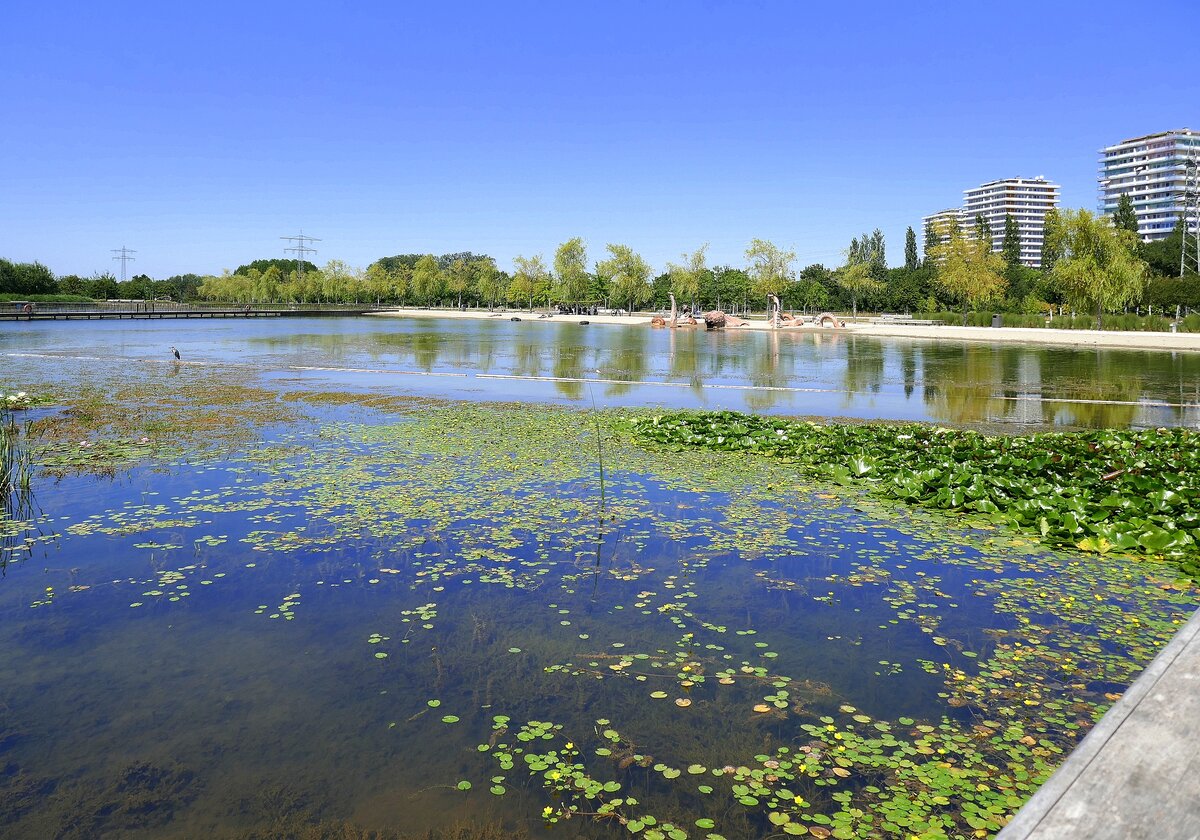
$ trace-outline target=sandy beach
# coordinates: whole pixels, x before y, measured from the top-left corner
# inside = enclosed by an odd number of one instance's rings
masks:
[[[850,323],[836,332],[845,334],[908,338],[922,340],[972,341],[995,343],[1012,343],[1200,352],[1200,333],[1070,330],[1035,328],[1002,328],[866,323]],[[371,313],[378,317],[496,320],[520,318],[522,322],[541,323],[578,323],[585,321],[597,325],[612,325],[659,329],[650,325],[651,313],[637,313],[630,315],[546,315],[526,310],[493,311],[400,308],[393,311]],[[761,314],[750,319],[744,326],[726,328],[744,330],[771,330],[771,325]],[[800,327],[781,327],[782,332],[832,332],[814,325]],[[705,329],[702,324],[697,327],[680,327],[680,329]]]

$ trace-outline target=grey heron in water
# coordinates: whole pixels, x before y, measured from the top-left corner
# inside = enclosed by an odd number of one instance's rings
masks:
[[[176,360],[180,360],[181,358],[179,351],[172,345],[170,348]]]

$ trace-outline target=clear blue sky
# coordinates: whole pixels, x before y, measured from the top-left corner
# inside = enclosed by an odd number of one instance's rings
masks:
[[[0,17],[0,257],[42,261],[59,274],[119,270],[109,250],[126,245],[137,252],[130,274],[215,273],[255,258],[284,256],[279,237],[302,230],[322,238],[316,261],[336,258],[361,267],[386,254],[468,250],[492,254],[507,268],[514,254],[547,256],[567,237],[584,236],[594,261],[608,241],[630,244],[657,267],[706,241],[714,263],[739,264],[752,236],[795,249],[799,263],[837,264],[851,236],[879,226],[886,233],[889,263],[902,262],[905,226],[920,230],[920,216],[961,202],[962,190],[999,177],[1043,175],[1063,185],[1064,206],[1095,207],[1097,149],[1130,136],[1200,124],[1199,11],[1189,0],[932,4],[759,2],[231,3],[38,3],[17,1]]]

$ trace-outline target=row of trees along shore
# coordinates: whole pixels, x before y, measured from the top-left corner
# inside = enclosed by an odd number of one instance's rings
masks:
[[[180,275],[157,281],[143,274],[119,283],[109,274],[57,277],[42,264],[0,261],[0,296],[9,300],[58,295],[87,299],[142,299],[201,300],[236,303],[348,303],[384,305],[535,308],[555,305],[665,310],[673,293],[680,305],[737,312],[766,308],[769,294],[778,295],[784,308],[796,311],[901,312],[980,322],[982,313],[1007,312],[1006,322],[1033,322],[1069,308],[1096,322],[1106,313],[1171,315],[1200,308],[1200,278],[1194,272],[1178,276],[1183,227],[1161,242],[1138,243],[1132,208],[1125,200],[1112,220],[1083,210],[1052,211],[1047,218],[1042,270],[1022,265],[1016,222],[1007,218],[1001,252],[991,252],[992,234],[981,217],[966,231],[952,225],[927,232],[922,257],[913,228],[907,229],[903,267],[887,268],[885,238],[879,229],[852,239],[839,268],[815,264],[795,271],[795,254],[765,240],[753,239],[745,251],[745,265],[709,265],[705,245],[658,272],[629,246],[611,243],[589,269],[587,248],[580,237],[562,243],[548,262],[542,255],[513,257],[511,271],[501,270],[493,257],[467,252],[440,255],[410,254],[379,258],[364,269],[334,259],[322,266],[283,259],[261,259],[217,276]]]

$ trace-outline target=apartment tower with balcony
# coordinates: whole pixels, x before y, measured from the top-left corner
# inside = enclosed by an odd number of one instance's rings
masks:
[[[1041,267],[1046,212],[1058,206],[1060,187],[1040,176],[1032,179],[1012,178],[988,182],[976,188],[964,191],[965,198],[960,224],[965,233],[973,234],[976,217],[982,216],[990,227],[992,252],[1002,251],[1006,216],[1011,215],[1017,224],[1020,241],[1020,262],[1035,269]]]
[[[1138,235],[1144,242],[1166,239],[1180,219],[1186,219],[1189,232],[1195,234],[1197,228],[1196,195],[1200,178],[1200,132],[1184,128],[1129,139],[1105,148],[1101,152],[1099,176],[1100,212],[1106,215],[1113,215],[1122,195],[1129,194],[1138,222]]]
[[[962,225],[962,211],[958,208],[949,208],[923,217],[923,241],[928,244],[931,240],[939,244],[945,242],[949,237],[949,233],[952,227],[956,225],[961,229]]]

